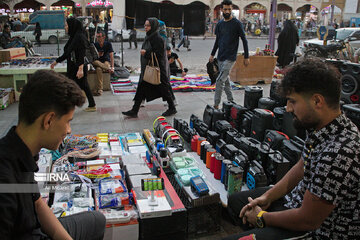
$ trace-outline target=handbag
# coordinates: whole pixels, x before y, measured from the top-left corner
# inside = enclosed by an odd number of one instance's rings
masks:
[[[143,80],[153,85],[157,85],[161,84],[160,77],[160,70],[157,58],[155,53],[151,53],[151,60],[148,65],[146,65],[145,71],[144,73]],[[154,66],[154,56],[155,54],[155,58],[157,65],[158,66]]]

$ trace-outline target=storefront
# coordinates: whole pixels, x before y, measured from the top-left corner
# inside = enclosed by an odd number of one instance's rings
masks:
[[[288,19],[292,19],[293,15],[292,17],[292,8],[286,4],[278,4],[277,9],[277,19],[281,21],[284,21]]]
[[[65,14],[65,17],[73,16],[74,14],[74,2],[70,0],[61,0],[57,2],[56,2],[50,6],[50,10],[63,10]],[[41,6],[41,10],[47,10],[46,7],[47,6],[43,6],[42,8]]]
[[[14,6],[14,16],[20,19],[21,22],[28,22],[29,20],[29,16],[35,11],[40,10],[42,6],[46,6],[45,5],[34,0],[27,0],[19,3]],[[9,14],[10,11],[5,11]]]
[[[109,1],[106,1],[96,0],[90,3],[87,3],[86,10],[86,15],[91,17],[92,15],[93,19],[97,19],[97,15],[99,21],[103,22],[105,18],[107,18],[111,20],[113,16],[113,3]],[[75,9],[76,13],[80,13],[76,15],[81,15],[81,7],[83,7],[79,4],[75,4]]]
[[[263,24],[265,19],[266,19],[266,7],[262,5],[257,3],[253,3],[253,4],[248,5],[244,8],[245,18],[252,23],[259,22],[262,24]]]

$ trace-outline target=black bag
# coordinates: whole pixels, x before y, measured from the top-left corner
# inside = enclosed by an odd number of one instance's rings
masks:
[[[214,108],[213,106],[207,105],[204,111],[203,116],[203,121],[208,125],[209,129],[209,130],[213,130],[215,125],[215,122],[219,120],[223,120],[224,118],[224,113],[220,110]]]
[[[206,66],[207,68],[207,72],[209,76],[209,77],[211,80],[211,85],[215,84],[216,82],[216,80],[219,74],[219,68],[217,59],[216,58],[212,61],[214,62],[208,62]]]
[[[85,59],[86,57],[85,61],[88,63],[91,63],[98,59],[99,57],[98,51],[97,50],[94,44],[95,43],[90,43],[90,42],[86,40],[87,44],[86,42],[85,55]]]

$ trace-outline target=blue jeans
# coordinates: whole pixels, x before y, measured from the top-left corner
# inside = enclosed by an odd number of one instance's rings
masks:
[[[217,79],[216,80],[216,86],[214,104],[215,106],[219,106],[221,99],[223,88],[224,90],[228,101],[233,101],[233,98],[231,90],[229,75],[231,69],[235,63],[235,61],[226,60],[224,61],[218,61],[219,67],[219,75]]]

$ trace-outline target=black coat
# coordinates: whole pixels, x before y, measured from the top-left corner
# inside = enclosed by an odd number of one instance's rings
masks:
[[[158,30],[150,35],[146,37],[146,38],[141,48],[146,50],[145,55],[140,57],[141,67],[141,72],[140,76],[139,83],[134,99],[135,101],[142,100],[146,99],[148,102],[161,97],[165,99],[171,98],[169,78],[170,76],[169,66],[166,53],[166,47],[163,38],[159,35]],[[153,85],[142,80],[145,70],[146,66],[151,59],[151,53],[155,53],[158,60],[160,71],[160,75],[161,85]],[[155,64],[156,66],[156,62],[154,59]]]
[[[299,42],[299,38],[298,31],[295,25],[289,20],[287,20],[284,27],[283,31],[279,34],[278,39],[278,48],[275,54],[278,58],[277,61],[280,66],[284,67],[290,64],[293,60],[294,55],[296,47],[296,46]]]

